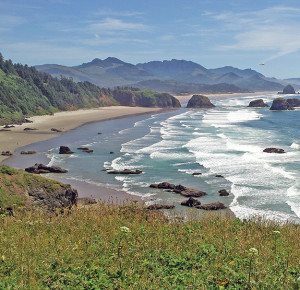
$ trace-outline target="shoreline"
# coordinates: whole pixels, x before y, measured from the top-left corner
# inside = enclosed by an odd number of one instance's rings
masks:
[[[35,116],[28,118],[33,123],[25,123],[21,125],[16,125],[8,131],[0,131],[0,152],[5,151],[9,151],[13,153],[18,149],[36,143],[43,141],[46,141],[59,136],[71,130],[78,128],[87,124],[121,118],[125,117],[142,115],[152,113],[157,113],[164,110],[161,108],[131,107],[119,106],[114,106],[110,107],[104,107],[84,110],[86,109],[79,110],[59,112],[52,115]],[[0,165],[6,159],[11,156],[4,156],[0,155]],[[33,128],[38,130],[23,131],[25,128]],[[54,132],[50,130],[54,128],[62,131],[60,132]]]

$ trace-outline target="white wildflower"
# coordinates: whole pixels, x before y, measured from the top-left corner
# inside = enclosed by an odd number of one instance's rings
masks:
[[[128,227],[124,226],[120,227],[121,232],[128,233],[132,232],[131,231]]]
[[[255,248],[250,248],[249,251],[252,255],[258,255],[258,250]]]

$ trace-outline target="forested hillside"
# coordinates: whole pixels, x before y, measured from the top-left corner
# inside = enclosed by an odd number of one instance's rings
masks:
[[[0,53],[0,124],[15,122],[21,122],[25,116],[46,114],[61,110],[75,110],[81,108],[90,108],[94,107],[116,105],[118,104],[132,106],[145,106],[152,107],[178,106],[178,104],[171,95],[163,95],[152,92],[151,97],[149,102],[149,93],[144,94],[140,91],[129,88],[108,89],[99,87],[86,81],[75,83],[72,79],[64,77],[58,78],[53,77],[49,74],[37,71],[34,67],[30,67],[26,65],[15,64],[10,60],[4,60]],[[139,95],[129,103],[126,97],[128,92],[132,90],[133,95]],[[117,92],[118,100],[113,99]],[[125,95],[125,99],[123,102],[123,90]],[[163,101],[159,100],[163,97]]]

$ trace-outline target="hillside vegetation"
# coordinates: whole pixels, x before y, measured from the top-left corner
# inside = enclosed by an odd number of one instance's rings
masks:
[[[28,67],[27,65],[13,64],[11,60],[4,60],[0,53],[0,125],[13,122],[21,122],[25,116],[48,114],[61,110],[75,110],[81,108],[91,108],[95,107],[116,105],[145,106],[151,106],[158,107],[170,104],[171,108],[176,102],[172,95],[164,94],[164,95],[153,92],[151,94],[151,102],[149,102],[148,92],[144,94],[143,92],[129,88],[123,88],[111,89],[101,88],[87,81],[75,83],[71,78],[61,77],[60,79],[53,77],[49,74],[37,71],[34,67]],[[137,96],[138,102],[128,103],[124,101],[122,93],[123,89],[125,98],[128,91],[132,90],[132,94]],[[113,97],[117,92],[118,100]]]
[[[55,191],[61,184],[42,177],[29,174],[5,166],[0,169],[0,196],[3,201],[3,191],[6,202],[3,206],[12,205],[14,209],[14,216],[9,216],[4,212],[0,217],[0,289],[273,289],[300,289],[300,249],[299,244],[300,226],[291,224],[281,225],[259,221],[243,221],[233,218],[208,214],[200,220],[184,222],[180,219],[168,220],[160,213],[147,210],[135,205],[122,206],[99,204],[75,207],[51,213],[34,208],[22,207],[27,199],[21,200],[23,189],[50,188],[49,193]]]

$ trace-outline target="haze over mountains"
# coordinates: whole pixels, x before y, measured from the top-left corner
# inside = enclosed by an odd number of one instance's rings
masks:
[[[45,72],[57,77],[63,76],[73,78],[74,81],[88,81],[102,87],[131,86],[154,89],[160,91],[175,93],[186,93],[201,92],[205,93],[228,92],[270,91],[276,91],[280,90],[289,82],[297,85],[299,80],[295,79],[289,80],[280,80],[273,78],[269,78],[254,70],[250,69],[240,69],[229,66],[213,69],[208,69],[192,61],[178,60],[151,61],[146,63],[141,63],[134,65],[113,57],[109,57],[103,60],[96,58],[90,62],[71,67],[54,64],[48,64],[36,66],[39,71]]]

